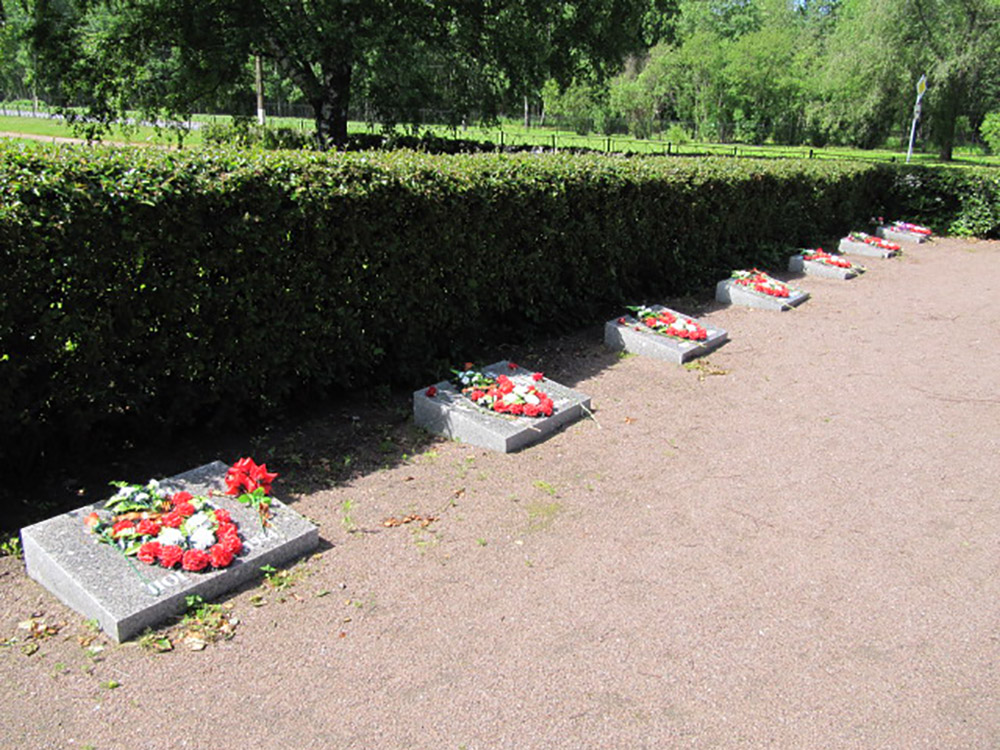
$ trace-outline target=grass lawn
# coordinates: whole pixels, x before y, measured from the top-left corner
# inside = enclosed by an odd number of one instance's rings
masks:
[[[44,138],[79,138],[79,134],[74,132],[71,126],[60,119],[55,119],[30,117],[0,116],[0,132],[17,133]],[[176,145],[176,136],[168,130],[158,130],[149,126],[115,127],[110,134],[102,139],[108,142],[128,143],[139,145],[151,144],[165,146]],[[184,145],[201,145],[201,135],[195,130],[185,134]]]
[[[843,147],[811,148],[807,146],[724,144],[690,142],[681,144],[669,142],[661,133],[649,139],[639,139],[624,135],[607,136],[594,134],[582,135],[569,131],[545,127],[524,128],[523,124],[508,122],[496,127],[472,126],[454,129],[444,126],[420,126],[419,133],[430,132],[440,137],[452,137],[510,145],[525,145],[549,148],[585,148],[598,151],[692,155],[706,154],[747,157],[847,159],[870,161],[905,161],[905,148],[864,150]],[[60,120],[29,117],[0,116],[0,132],[19,133],[39,137],[75,137],[72,128]],[[168,130],[145,126],[116,129],[104,141],[171,146],[176,145],[176,135]],[[914,152],[911,162],[916,164],[959,166],[1000,166],[1000,156],[987,156],[975,149],[956,149],[953,162],[941,162],[934,153]],[[287,117],[268,117],[268,125],[308,131],[314,126],[311,120]],[[185,133],[183,145],[193,147],[202,145],[202,133],[195,129]],[[378,128],[359,122],[350,122],[349,132],[379,132]],[[196,115],[193,120],[199,123],[226,122],[227,116]]]

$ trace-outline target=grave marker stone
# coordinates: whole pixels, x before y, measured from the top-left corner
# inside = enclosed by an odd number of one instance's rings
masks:
[[[590,397],[545,378],[536,383],[532,380],[530,371],[520,367],[511,368],[509,361],[503,360],[480,369],[486,374],[507,375],[516,383],[534,385],[553,399],[554,407],[552,415],[547,417],[515,416],[495,413],[479,406],[466,397],[450,381],[441,381],[433,385],[434,395],[430,396],[427,388],[413,392],[414,416],[416,424],[433,433],[473,445],[504,453],[514,451],[545,438],[562,426],[578,419],[590,408]]]
[[[918,244],[925,243],[929,238],[925,235],[915,232],[906,231],[897,227],[890,225],[877,226],[876,232],[877,236],[895,242],[902,242]]]
[[[727,331],[696,320],[706,331],[708,335],[706,339],[701,341],[690,341],[658,333],[645,327],[632,315],[626,315],[622,324],[618,319],[606,322],[604,343],[613,350],[620,350],[678,364],[705,355],[728,341]],[[666,311],[681,319],[691,317],[659,305],[654,305],[649,308],[655,312]]]
[[[899,250],[892,250],[878,247],[869,243],[856,241],[846,237],[840,240],[838,248],[839,252],[843,254],[879,258],[890,258],[899,254]]]
[[[803,254],[797,254],[789,258],[788,271],[824,278],[844,280],[855,278],[859,275],[859,268],[846,268],[834,266],[819,261],[807,259]]]
[[[264,530],[255,511],[224,495],[227,466],[217,461],[160,482],[162,487],[172,492],[183,490],[202,496],[213,490],[212,503],[229,511],[243,540],[243,550],[227,568],[208,572],[190,572],[147,565],[103,543],[84,525],[84,518],[93,511],[103,510],[103,502],[84,507],[27,527],[20,531],[27,574],[85,617],[99,621],[100,626],[115,642],[127,640],[186,610],[186,597],[196,595],[208,601],[262,575],[261,566],[280,566],[314,549],[318,543],[318,528],[273,497],[269,525]]]
[[[790,293],[788,297],[776,297],[753,291],[741,285],[736,284],[734,279],[726,279],[717,283],[716,292],[716,300],[723,303],[749,307],[758,309],[776,311],[787,311],[809,299],[809,293],[799,290],[790,288]]]

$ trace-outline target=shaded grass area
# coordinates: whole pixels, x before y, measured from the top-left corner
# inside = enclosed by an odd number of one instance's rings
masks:
[[[714,155],[742,157],[840,159],[880,162],[905,162],[905,149],[880,149],[864,150],[845,147],[816,148],[805,146],[726,144],[691,141],[683,143],[670,142],[663,133],[646,140],[623,135],[608,136],[596,134],[581,135],[571,131],[547,127],[526,128],[520,124],[505,123],[495,127],[472,126],[455,128],[439,125],[425,125],[400,130],[413,135],[429,134],[441,138],[458,138],[507,146],[526,146],[547,149],[585,149],[603,152],[683,156]],[[21,133],[32,136],[78,138],[80,134],[62,120],[43,117],[17,117],[0,115],[0,132]],[[177,146],[177,130],[149,126],[115,127],[103,140],[141,145]],[[979,149],[958,148],[952,162],[944,162],[933,153],[915,152],[910,160],[913,164],[955,166],[1000,166],[1000,156],[983,154]],[[313,122],[309,119],[289,117],[268,117],[267,122],[270,127],[291,129],[307,132],[312,130]],[[233,119],[226,115],[194,115],[191,121],[196,124],[227,124]],[[204,142],[199,129],[185,129],[181,132],[183,146],[200,146]],[[381,133],[380,126],[354,121],[347,127],[350,133]]]
[[[0,132],[16,133],[45,138],[86,138],[63,119],[43,117],[0,116]],[[117,126],[101,139],[106,142],[140,145],[177,146],[177,132],[168,129],[149,126]],[[202,145],[202,136],[196,129],[184,133],[183,144],[191,146]]]

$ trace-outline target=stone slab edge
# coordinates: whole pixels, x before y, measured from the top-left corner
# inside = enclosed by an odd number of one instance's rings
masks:
[[[788,271],[796,273],[802,273],[812,276],[842,280],[852,279],[859,275],[858,270],[842,268],[811,260],[806,260],[802,254],[789,257]]]
[[[414,423],[433,433],[498,452],[512,452],[545,438],[562,426],[582,417],[591,404],[590,397],[561,385],[544,377],[536,386],[554,400],[554,413],[549,417],[535,418],[496,414],[477,406],[461,394],[452,383],[446,380],[433,384],[438,391],[432,398],[426,395],[426,388],[413,392]],[[508,361],[502,360],[481,369],[485,373],[507,375],[517,382],[532,383],[532,372],[520,367],[511,370]]]
[[[785,311],[801,304],[810,298],[809,293],[799,290],[791,290],[790,296],[786,298],[773,297],[746,290],[733,283],[733,279],[725,279],[717,283],[716,292],[716,300],[723,303],[773,311]]]
[[[877,236],[896,242],[903,242],[919,244],[925,243],[927,239],[926,235],[899,230],[888,226],[879,226],[876,230]]]
[[[644,329],[636,330],[636,326],[642,325],[632,316],[624,316],[625,324],[620,324],[617,319],[605,323],[605,345],[614,350],[627,352],[678,364],[705,355],[725,343],[729,339],[726,331],[699,320],[693,319],[705,328],[708,336],[703,342],[692,342],[675,338]],[[685,318],[691,317],[659,305],[654,305],[649,308],[656,311],[667,311],[678,317]]]
[[[883,258],[889,258],[898,255],[898,251],[888,250],[871,245],[867,243],[852,241],[846,238],[841,238],[838,248],[840,253],[850,255],[857,255],[866,257]]]
[[[284,564],[314,549],[319,543],[318,528],[277,499],[272,497],[270,525],[265,533],[261,530],[256,513],[227,496],[214,493],[212,503],[229,511],[238,525],[245,549],[228,568],[207,573],[194,573],[149,566],[120,554],[109,546],[101,543],[84,527],[83,520],[91,511],[103,509],[103,502],[75,510],[22,529],[21,536],[27,574],[84,617],[97,620],[103,630],[116,641],[125,641],[186,609],[186,596],[199,595],[208,602],[260,576],[262,566]],[[217,461],[161,481],[161,486],[174,491],[185,489],[195,494],[207,494],[209,489],[222,493],[227,466]]]

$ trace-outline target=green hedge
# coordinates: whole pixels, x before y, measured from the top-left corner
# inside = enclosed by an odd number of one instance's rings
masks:
[[[1000,169],[989,167],[972,168],[904,167],[897,168],[893,186],[886,198],[892,215],[911,216],[934,227],[941,234],[968,236],[993,239],[1000,238]]]
[[[175,427],[258,418],[288,403],[371,381],[420,384],[449,364],[534,328],[564,330],[596,322],[614,305],[703,290],[731,268],[765,263],[769,251],[837,236],[878,211],[924,195],[909,184],[917,178],[945,189],[953,177],[863,164],[796,161],[643,159],[550,155],[427,156],[408,152],[349,154],[216,152],[171,153],[158,150],[60,149],[7,145],[0,148],[0,419],[0,460],[26,468],[111,437],[168,435]],[[992,230],[998,224],[994,189]]]

